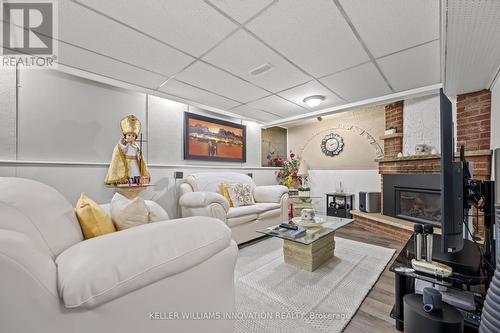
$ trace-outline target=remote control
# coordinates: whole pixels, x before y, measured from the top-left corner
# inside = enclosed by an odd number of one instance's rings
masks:
[[[298,228],[298,226],[289,224],[287,223],[283,223],[279,225],[280,227],[292,230],[297,230]]]

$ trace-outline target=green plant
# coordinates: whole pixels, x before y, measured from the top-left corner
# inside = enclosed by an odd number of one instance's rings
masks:
[[[298,191],[304,192],[306,192],[310,191],[310,187],[300,187],[299,186]]]

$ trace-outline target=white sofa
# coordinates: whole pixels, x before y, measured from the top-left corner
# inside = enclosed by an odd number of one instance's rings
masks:
[[[12,333],[41,332],[184,332],[232,332],[233,324],[232,320],[181,320],[182,313],[222,313],[234,311],[235,307],[233,278],[238,246],[231,239],[230,229],[218,220],[205,217],[196,217],[151,223],[83,241],[82,233],[71,204],[56,190],[39,182],[18,178],[0,178],[0,331]]]
[[[217,218],[224,222],[231,228],[233,239],[239,244],[263,236],[255,230],[282,223],[288,219],[288,188],[280,185],[256,186],[252,179],[245,174],[235,173],[208,172],[193,174],[187,177],[184,183],[180,185],[180,203],[182,217],[197,216],[205,216]],[[227,199],[220,192],[220,182],[233,183],[244,183],[252,186],[255,205],[239,207],[231,207]]]

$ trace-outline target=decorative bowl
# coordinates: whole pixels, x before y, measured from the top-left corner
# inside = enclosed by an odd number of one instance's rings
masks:
[[[298,226],[306,228],[322,228],[322,223],[326,221],[323,218],[317,217],[311,220],[305,220],[300,217],[294,217],[293,219],[292,217],[292,222]]]

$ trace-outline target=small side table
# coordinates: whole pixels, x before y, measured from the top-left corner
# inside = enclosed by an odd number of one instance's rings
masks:
[[[344,218],[351,218],[352,216],[350,212],[353,206],[353,200],[355,195],[348,193],[340,193],[337,192],[333,193],[326,193],[326,207],[328,216],[332,216]]]
[[[293,212],[293,216],[296,217],[301,215],[302,208],[303,209],[313,209],[313,199],[321,199],[321,197],[306,196],[290,195],[289,198],[289,202],[292,206]]]

